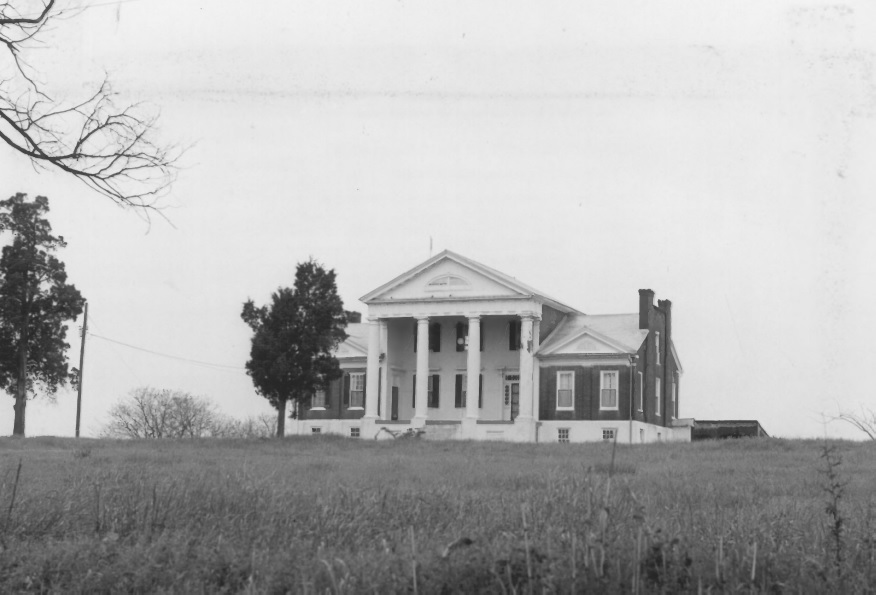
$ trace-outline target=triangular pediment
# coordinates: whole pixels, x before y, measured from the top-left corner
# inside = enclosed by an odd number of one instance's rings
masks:
[[[540,355],[570,355],[593,354],[617,354],[628,353],[628,348],[613,340],[591,330],[586,330],[565,341],[560,344],[553,346],[541,352]]]
[[[356,341],[348,337],[346,340],[339,344],[334,353],[335,357],[339,359],[362,357],[367,357],[367,349]]]
[[[433,299],[473,299],[489,297],[501,298],[531,296],[532,292],[525,286],[497,275],[493,275],[490,270],[476,266],[466,259],[457,257],[451,253],[446,252],[371,292],[361,299],[366,303],[388,301],[424,300]]]

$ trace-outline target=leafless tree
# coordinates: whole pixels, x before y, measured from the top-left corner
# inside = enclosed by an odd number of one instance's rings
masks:
[[[228,418],[220,419],[212,433],[213,437],[230,438],[270,438],[275,436],[276,432],[276,416],[272,414],[263,414],[255,417],[249,417],[243,420]]]
[[[109,420],[101,433],[105,437],[140,438],[152,439],[171,438],[197,438],[211,436],[216,428],[221,426],[222,420],[214,405],[206,399],[183,392],[144,387],[133,390],[128,397],[112,407],[109,412]]]
[[[862,406],[859,413],[848,411],[842,411],[834,419],[841,420],[851,424],[859,430],[866,434],[870,440],[876,440],[876,411],[871,409],[867,409]]]
[[[74,13],[60,9],[56,0],[0,0],[0,140],[30,160],[36,167],[55,168],[74,176],[98,192],[124,206],[153,207],[156,199],[168,189],[175,176],[178,151],[153,141],[155,119],[142,104],[120,105],[108,81],[104,80],[93,92],[74,102],[54,101],[48,86],[42,83],[27,59],[28,52],[41,45],[40,38],[48,23]]]

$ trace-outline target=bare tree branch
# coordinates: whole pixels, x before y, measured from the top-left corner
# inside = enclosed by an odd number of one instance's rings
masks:
[[[876,440],[876,411],[866,409],[862,406],[859,413],[848,411],[842,411],[836,416],[831,419],[844,421],[850,424],[867,435],[870,440]]]
[[[86,99],[73,103],[53,101],[22,55],[37,42],[38,35],[48,23],[68,13],[58,8],[54,0],[0,0],[0,74],[9,72],[8,78],[0,78],[0,140],[30,160],[35,166],[58,169],[78,179],[94,190],[123,206],[154,208],[158,198],[167,192],[175,178],[180,151],[177,147],[164,145],[155,140],[156,116],[141,104],[123,105],[106,79]]]

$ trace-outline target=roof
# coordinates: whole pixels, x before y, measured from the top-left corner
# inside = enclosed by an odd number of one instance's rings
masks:
[[[338,359],[359,358],[367,356],[368,335],[369,333],[368,324],[364,323],[349,323],[345,329],[348,336],[344,341],[339,344],[335,350],[335,355]]]
[[[450,260],[470,269],[520,294],[537,298],[544,303],[564,313],[580,313],[575,309],[530,286],[519,281],[515,278],[478,262],[448,250],[445,250],[384,284],[360,298],[362,302],[368,303],[377,300],[379,296],[389,290],[402,284],[443,261]]]
[[[648,334],[648,329],[639,329],[639,314],[626,314],[592,315],[575,314],[567,315],[560,324],[545,340],[540,346],[539,354],[547,354],[559,350],[564,346],[583,336],[588,335],[610,345],[620,352],[632,354],[636,353]]]

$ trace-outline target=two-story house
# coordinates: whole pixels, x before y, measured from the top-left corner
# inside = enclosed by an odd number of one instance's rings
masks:
[[[503,273],[446,250],[361,297],[367,308],[367,322],[348,325],[348,338],[335,353],[345,374],[299,406],[299,419],[289,430],[302,434],[333,433],[369,438],[408,428],[424,428],[426,438],[555,442],[615,440],[626,444],[670,440],[690,440],[691,420],[679,420],[681,365],[672,340],[672,309],[670,300],[654,301],[654,291],[640,289],[638,313],[589,316]]]

